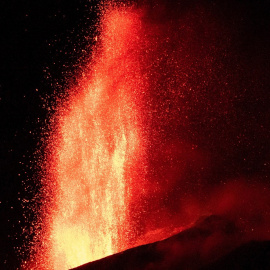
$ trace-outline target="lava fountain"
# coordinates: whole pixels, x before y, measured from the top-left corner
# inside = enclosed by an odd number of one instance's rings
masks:
[[[194,221],[198,212],[195,208],[187,214],[179,215],[179,209],[171,209],[170,204],[179,205],[188,187],[182,181],[192,169],[196,180],[199,168],[205,165],[206,160],[190,140],[188,115],[192,115],[189,108],[194,105],[197,111],[205,109],[199,104],[191,104],[197,94],[192,90],[197,81],[189,78],[187,74],[193,74],[194,62],[202,61],[203,65],[195,67],[202,73],[206,66],[212,66],[203,54],[198,54],[198,48],[190,40],[197,27],[193,25],[193,18],[188,14],[182,14],[181,20],[165,20],[154,16],[165,13],[161,6],[157,13],[145,8],[126,7],[108,8],[101,19],[99,40],[89,65],[85,69],[66,104],[59,104],[53,120],[52,132],[48,148],[47,176],[44,185],[50,202],[48,207],[45,202],[42,235],[35,262],[39,269],[68,269],[101,258],[134,246],[162,239]],[[196,188],[197,184],[192,180],[189,184]],[[193,53],[193,58],[188,57]]]
[[[134,45],[129,36],[135,36],[138,28],[139,15],[125,12],[120,10],[114,10],[105,16],[102,23],[102,31],[100,43],[90,67],[86,69],[77,87],[77,94],[71,96],[67,106],[60,106],[54,120],[55,124],[49,164],[50,170],[50,185],[53,206],[48,215],[47,220],[48,226],[45,238],[47,255],[42,254],[40,261],[44,269],[67,269],[118,252],[127,246],[126,240],[131,232],[129,226],[128,206],[132,190],[131,182],[143,174],[134,170],[135,164],[143,162],[144,145],[141,127],[142,119],[139,108],[142,86],[144,82],[141,75],[139,59],[130,52]],[[119,62],[119,56],[126,61]]]
[[[230,192],[223,191],[225,199],[219,204],[219,198],[211,195],[216,186],[222,186],[232,180],[249,175],[249,179],[257,179],[264,163],[265,150],[256,151],[260,146],[255,135],[259,127],[238,104],[240,97],[243,102],[250,102],[250,93],[242,89],[257,89],[246,78],[246,70],[239,65],[235,66],[236,59],[244,65],[237,47],[239,37],[233,20],[225,23],[216,14],[224,14],[212,4],[199,1],[194,6],[185,1],[180,5],[169,4],[164,1],[157,1],[161,5],[155,4],[108,8],[102,16],[96,46],[90,62],[83,72],[66,103],[60,102],[53,120],[51,139],[48,145],[48,159],[44,187],[49,203],[44,209],[42,235],[37,245],[36,265],[38,269],[67,269],[95,260],[134,246],[160,240],[185,227],[189,226],[201,216],[216,213],[230,212],[238,203],[242,205],[234,194],[230,196],[231,191],[239,189],[237,184],[230,186]],[[254,117],[267,126],[266,120],[254,111]],[[262,129],[260,141],[264,144],[269,141]],[[259,93],[252,90],[252,95],[258,95],[258,100],[262,99]],[[244,152],[254,154],[242,156]],[[260,155],[261,159],[251,158]],[[243,197],[249,202],[250,197]],[[245,192],[249,194],[248,187]]]

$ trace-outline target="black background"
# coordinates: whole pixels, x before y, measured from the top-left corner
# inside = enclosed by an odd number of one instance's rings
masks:
[[[32,224],[35,220],[35,210],[38,200],[35,196],[40,189],[37,172],[39,166],[40,150],[42,146],[42,138],[46,138],[48,116],[54,111],[55,94],[65,93],[65,88],[68,83],[75,78],[75,74],[80,70],[79,66],[91,51],[89,47],[93,43],[94,27],[97,15],[97,1],[65,1],[59,0],[33,1],[1,1],[0,7],[1,29],[0,37],[1,43],[1,72],[0,76],[1,108],[1,151],[0,218],[0,247],[0,269],[17,269],[20,265],[20,261],[26,258],[28,253],[24,246],[28,246],[31,239],[35,233]]]
[[[56,96],[65,96],[65,91],[70,82],[75,80],[76,74],[80,73],[81,64],[88,58],[95,35],[95,24],[97,20],[98,12],[97,1],[76,0],[72,1],[57,0],[25,1],[3,0],[0,4],[1,45],[0,56],[1,69],[0,78],[1,138],[1,148],[0,221],[0,269],[17,269],[20,265],[20,260],[26,259],[28,253],[24,246],[35,233],[31,225],[35,218],[35,212],[30,209],[37,205],[38,200],[35,196],[40,188],[36,172],[40,163],[38,150],[42,147],[42,138],[48,129],[48,116],[53,113]],[[254,85],[249,89],[252,102],[240,104],[248,113],[244,115],[243,120],[251,118],[250,112],[264,114],[263,119],[267,119],[269,114],[269,107],[270,33],[270,15],[269,0],[259,1],[216,1],[225,15],[225,19],[234,16],[229,20],[234,20],[240,14],[244,15],[245,20],[241,29],[243,36],[238,47],[240,58],[243,57],[244,68],[248,69],[246,80],[252,80],[249,75],[254,74],[257,84],[263,90],[256,96],[251,93]],[[269,150],[266,145],[269,132],[269,126],[265,126],[264,142],[253,143],[253,148],[264,146],[263,155],[258,158],[262,164],[262,160],[269,161]],[[265,177],[270,165],[255,169],[262,171]],[[234,4],[241,4],[242,10],[234,13]]]

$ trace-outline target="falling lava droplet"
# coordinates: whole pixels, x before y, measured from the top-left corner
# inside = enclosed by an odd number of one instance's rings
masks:
[[[116,253],[128,246],[127,240],[130,233],[128,211],[132,183],[138,174],[134,168],[142,159],[144,146],[142,141],[141,120],[139,107],[140,101],[140,92],[144,83],[140,71],[139,59],[129,52],[135,46],[130,37],[136,34],[139,15],[115,9],[105,15],[102,23],[101,40],[90,68],[86,68],[85,75],[79,82],[77,94],[71,96],[67,106],[60,105],[55,116],[49,162],[50,174],[46,183],[49,187],[52,207],[45,216],[42,241],[45,246],[44,250],[38,250],[35,264],[41,269],[67,269]],[[119,57],[126,61],[118,61]]]

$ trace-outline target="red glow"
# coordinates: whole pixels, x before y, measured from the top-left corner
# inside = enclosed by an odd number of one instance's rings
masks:
[[[67,105],[59,105],[55,121],[54,132],[50,152],[48,183],[50,191],[52,208],[44,218],[45,222],[43,254],[38,253],[37,259],[40,269],[66,269],[86,263],[137,245],[162,239],[190,225],[202,215],[215,213],[223,215],[234,208],[241,211],[243,206],[238,200],[237,194],[230,191],[239,185],[228,185],[230,193],[220,187],[208,194],[210,184],[230,180],[233,174],[224,172],[223,168],[227,166],[229,172],[234,170],[230,158],[238,155],[236,138],[239,133],[235,108],[232,101],[234,85],[229,85],[220,59],[221,52],[225,54],[227,45],[220,35],[218,22],[213,23],[199,6],[191,12],[182,12],[181,17],[162,18],[163,8],[156,15],[152,10],[129,8],[108,10],[102,20],[97,47],[90,64],[85,70],[76,87],[76,94],[71,95]],[[205,256],[222,240],[218,238],[206,244]],[[243,198],[249,202],[251,190],[243,188],[244,192]],[[269,216],[263,226],[264,232],[269,220]],[[212,196],[220,191],[222,196]],[[217,49],[215,43],[221,44]],[[264,203],[269,201],[265,198]]]
[[[132,46],[129,35],[133,35],[137,28],[138,16],[116,11],[107,16],[105,20],[100,53],[95,65],[91,69],[91,73],[80,83],[78,96],[71,98],[68,112],[63,112],[59,120],[58,135],[58,141],[55,154],[55,173],[54,177],[57,184],[57,191],[54,199],[56,208],[51,219],[50,232],[50,259],[53,263],[53,269],[64,269],[76,266],[117,252],[127,245],[123,234],[127,235],[129,227],[127,208],[130,200],[129,179],[131,175],[130,168],[135,162],[139,162],[144,148],[140,127],[140,114],[136,105],[140,98],[139,93],[141,81],[138,59],[127,53]],[[120,62],[118,66],[114,64],[116,60],[126,54],[125,62]]]

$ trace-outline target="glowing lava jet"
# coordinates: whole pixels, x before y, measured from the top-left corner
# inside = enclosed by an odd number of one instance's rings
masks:
[[[197,51],[197,48],[190,47],[188,36],[192,34],[188,28],[179,28],[177,23],[172,27],[170,19],[165,23],[157,17],[155,25],[149,18],[147,9],[127,7],[107,10],[101,22],[99,42],[90,65],[86,68],[74,92],[65,106],[60,104],[54,117],[53,131],[49,145],[48,172],[45,185],[50,202],[44,211],[41,242],[36,247],[37,251],[35,264],[40,269],[67,269],[92,261],[140,244],[162,239],[172,234],[175,228],[179,231],[182,225],[178,218],[171,228],[173,212],[167,212],[170,193],[181,190],[176,185],[190,167],[195,166],[194,171],[205,163],[192,144],[178,137],[179,129],[187,127],[187,109],[182,99],[184,92],[188,92],[190,87],[186,72],[193,70],[192,61],[183,55],[182,50]],[[184,216],[185,226],[195,219],[197,213],[193,210]],[[180,23],[184,25],[193,19],[188,16]],[[178,206],[180,197],[178,193],[173,200]],[[181,45],[180,49],[172,49]]]
[[[134,36],[138,28],[139,15],[116,10],[107,14],[102,23],[101,43],[91,64],[91,68],[86,71],[78,86],[78,92],[75,96],[71,96],[66,108],[59,107],[55,120],[56,124],[51,147],[50,167],[51,181],[50,185],[53,209],[49,210],[47,221],[48,227],[44,237],[46,254],[38,255],[41,269],[67,269],[117,252],[126,247],[129,231],[128,208],[131,189],[131,183],[140,173],[135,171],[136,163],[142,162],[144,150],[144,144],[142,139],[141,120],[139,108],[141,92],[145,86],[140,71],[139,59],[132,52],[137,41],[133,41],[129,38]],[[124,59],[120,63],[119,58]]]
[[[215,213],[230,212],[232,208],[241,209],[244,200],[249,201],[250,196],[242,200],[240,196],[224,192],[225,199],[218,203],[219,198],[208,201],[216,183],[223,185],[243,173],[244,164],[237,166],[241,149],[237,147],[243,130],[247,130],[244,148],[248,153],[255,138],[248,134],[256,134],[256,125],[247,123],[245,116],[240,123],[237,118],[241,113],[235,107],[235,99],[244,83],[239,69],[239,78],[235,74],[234,52],[229,50],[232,43],[228,37],[228,30],[217,18],[215,13],[199,2],[195,7],[185,9],[180,7],[156,5],[154,9],[150,6],[107,9],[101,21],[100,37],[91,62],[85,69],[67,103],[59,105],[52,130],[45,187],[49,204],[44,209],[42,236],[37,245],[36,269],[68,269],[138,245],[163,239],[189,225],[201,216]],[[230,191],[244,189],[232,184]],[[239,203],[241,207],[234,207]]]

